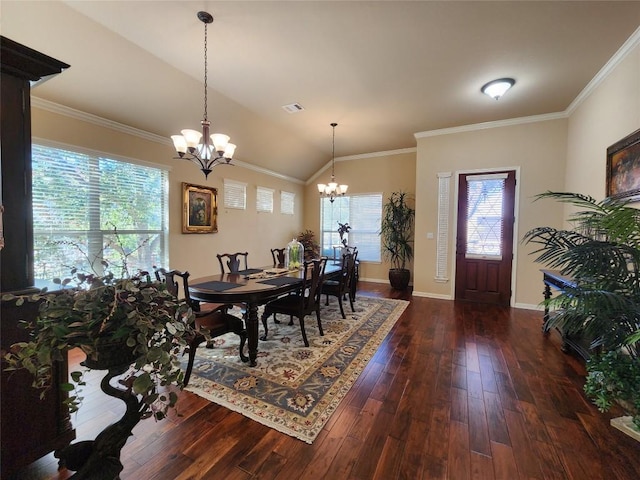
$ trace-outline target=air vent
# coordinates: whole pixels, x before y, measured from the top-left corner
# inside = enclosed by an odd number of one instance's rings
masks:
[[[282,109],[291,114],[294,113],[300,112],[300,111],[304,110],[304,107],[297,103],[294,103],[282,106]]]

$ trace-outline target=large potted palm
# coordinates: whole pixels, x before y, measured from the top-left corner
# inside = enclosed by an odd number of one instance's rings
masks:
[[[569,219],[574,228],[562,229],[543,227],[534,228],[525,234],[524,241],[537,247],[532,253],[537,255],[536,260],[574,279],[576,285],[546,302],[555,314],[549,316],[547,327],[557,327],[565,334],[589,339],[593,354],[587,363],[588,375],[584,390],[602,412],[608,410],[616,400],[632,415],[636,426],[640,427],[640,306],[640,210],[632,207],[622,200],[608,199],[597,201],[589,196],[574,193],[547,192],[538,196],[539,199],[550,198],[572,205],[574,212]]]
[[[406,267],[413,257],[413,244],[415,211],[408,203],[409,197],[407,192],[398,191],[392,193],[383,207],[380,232],[382,243],[382,254],[384,259],[390,262],[392,266],[389,271],[389,280],[392,287],[397,290],[405,290],[408,286],[410,278],[410,272]]]

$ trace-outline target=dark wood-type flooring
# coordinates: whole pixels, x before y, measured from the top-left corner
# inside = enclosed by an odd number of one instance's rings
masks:
[[[138,424],[122,452],[122,479],[358,479],[576,479],[640,479],[640,444],[609,425],[609,420],[621,411],[601,415],[582,393],[585,371],[583,361],[561,352],[558,334],[541,335],[541,312],[415,297],[312,446],[186,392],[182,392],[179,405],[183,415],[159,422],[149,419]],[[79,439],[92,439],[106,425],[118,420],[124,409],[121,401],[108,398],[96,387],[85,387],[85,403],[73,420]],[[19,478],[30,479],[67,479],[73,472],[57,471],[56,459],[50,454],[29,467]],[[359,295],[403,297],[385,285],[360,282]],[[90,377],[96,384],[104,372],[91,372]],[[83,360],[76,354],[71,362]]]

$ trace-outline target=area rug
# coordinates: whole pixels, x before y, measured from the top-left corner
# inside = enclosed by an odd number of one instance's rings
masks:
[[[329,306],[322,305],[321,315],[324,336],[319,335],[315,314],[305,318],[305,327],[310,346],[304,347],[298,322],[295,318],[292,326],[288,325],[288,316],[278,315],[282,323],[276,324],[271,316],[268,321],[269,335],[267,341],[259,341],[257,367],[250,367],[240,361],[238,353],[238,336],[230,334],[216,338],[214,348],[198,347],[190,383],[186,389],[210,401],[228,408],[272,428],[308,443],[312,443],[409,303],[408,301],[363,297],[358,297],[354,305],[356,311],[352,312],[347,301],[345,307],[346,319],[342,319],[336,299],[331,297]]]

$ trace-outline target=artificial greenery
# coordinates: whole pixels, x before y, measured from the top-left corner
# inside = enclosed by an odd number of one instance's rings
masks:
[[[592,340],[591,348],[600,347],[604,354],[586,364],[589,374],[585,391],[601,409],[608,409],[614,399],[636,402],[638,398],[640,359],[640,210],[629,206],[624,200],[608,199],[597,201],[590,196],[564,192],[548,192],[537,195],[537,199],[551,198],[572,206],[573,212],[569,219],[574,229],[543,227],[534,228],[525,234],[524,241],[537,247],[532,253],[537,255],[536,261],[555,269],[575,280],[575,286],[566,288],[564,292],[546,302],[555,313],[549,317],[547,328],[559,327],[567,335],[580,335]]]
[[[348,239],[343,237],[351,230],[351,226],[347,223],[342,223],[338,222],[339,227],[337,231],[340,237],[340,240],[344,247],[348,247]]]
[[[110,265],[103,260],[100,265],[107,270],[105,274],[87,273],[72,269],[70,278],[53,280],[64,288],[59,291],[38,293],[30,296],[3,296],[3,300],[14,300],[18,306],[28,302],[39,302],[39,313],[34,322],[20,322],[29,332],[31,340],[14,344],[5,356],[8,370],[27,369],[33,376],[33,386],[46,391],[52,384],[51,372],[53,362],[61,361],[70,349],[80,347],[92,364],[100,361],[102,346],[121,342],[125,355],[130,355],[131,366],[119,383],[138,395],[141,401],[140,419],[154,416],[158,420],[165,417],[168,409],[176,407],[177,395],[167,387],[174,385],[181,388],[184,376],[179,359],[194,334],[194,315],[189,305],[176,299],[167,291],[164,283],[152,281],[146,272],[121,278],[109,271]],[[83,385],[81,372],[71,372],[73,384],[63,384],[62,389],[73,392],[77,385]],[[71,393],[66,402],[71,412],[77,411],[83,398]],[[119,272],[127,272],[126,259],[129,254],[123,251],[123,264],[119,267]]]
[[[307,229],[299,233],[297,239],[304,247],[305,253],[304,257],[306,261],[307,260],[318,258],[320,253],[320,247],[315,238],[315,233],[311,230]]]
[[[614,350],[601,355],[597,355],[589,359],[587,363],[588,373],[584,387],[584,391],[601,412],[607,412],[616,400],[632,415],[634,425],[640,431],[640,362],[623,352]]]
[[[413,257],[413,241],[415,210],[408,204],[409,196],[406,192],[398,191],[400,192],[393,192],[383,206],[383,212],[380,233],[382,241],[382,256],[392,264],[392,268],[399,269],[406,269],[406,265]]]

